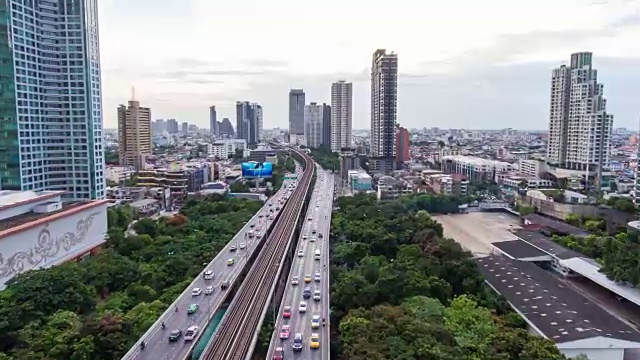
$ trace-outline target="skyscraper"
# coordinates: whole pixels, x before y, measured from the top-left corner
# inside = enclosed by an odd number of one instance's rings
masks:
[[[170,134],[176,134],[179,132],[179,128],[178,123],[176,119],[168,119],[166,120],[167,132]]]
[[[65,2],[55,1],[51,2],[6,0],[0,3],[0,82],[0,183],[1,189],[26,190],[67,190],[66,199],[105,198],[103,130],[101,100],[101,74],[99,53],[97,0],[83,0],[79,6],[70,6]]]
[[[210,133],[215,136],[218,137],[220,136],[219,125],[217,119],[217,112],[215,106],[211,106],[210,109]]]
[[[396,162],[406,162],[410,160],[410,151],[409,134],[407,129],[397,124],[396,129]]]
[[[385,49],[379,49],[374,52],[372,62],[371,75],[371,157],[395,158],[395,128],[397,113],[397,87],[398,59],[397,54],[393,53],[387,54]]]
[[[152,121],[151,129],[152,135],[161,135],[167,131],[167,123],[162,119],[158,119],[153,122]]]
[[[330,128],[331,134],[330,138],[331,150],[339,153],[341,148],[351,147],[352,125],[352,84],[342,80],[332,84],[331,91],[331,124]]]
[[[128,106],[120,105],[117,112],[118,118],[118,145],[120,165],[130,166],[138,170],[143,169],[144,159],[152,153],[151,126],[151,112],[149,108],[141,107],[138,101],[134,100],[129,100]]]
[[[255,145],[259,143],[263,136],[263,114],[261,105],[255,103],[251,103],[247,101],[238,101],[236,104],[236,114],[237,118],[236,133],[236,138],[246,140],[248,145]]]
[[[322,114],[323,106],[313,102],[304,107],[304,119],[305,131],[304,136],[306,141],[306,145],[311,148],[317,148],[321,145],[322,139]]]
[[[186,135],[187,133],[188,135],[188,130],[189,126],[188,122],[182,122],[181,127],[181,133]]]
[[[563,65],[552,71],[550,106],[549,136],[547,154],[547,161],[551,166],[551,172],[554,173],[556,169],[561,168],[563,176],[580,177],[584,178],[586,186],[591,191],[605,190],[609,188],[610,172],[610,152],[613,115],[606,113],[606,100],[603,95],[604,85],[597,82],[597,70],[592,68],[592,53],[588,52],[572,53],[569,66]]]
[[[331,147],[331,108],[332,107],[323,102],[322,107],[322,137],[321,144]]]
[[[304,134],[304,118],[305,96],[305,92],[301,89],[291,89],[289,95],[289,131],[291,134],[302,135]]]

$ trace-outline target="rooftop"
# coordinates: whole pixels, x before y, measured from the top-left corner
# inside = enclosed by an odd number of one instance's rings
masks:
[[[555,220],[536,214],[524,215],[524,219],[532,223],[538,224],[562,234],[571,235],[581,236],[585,236],[589,235],[589,233],[581,229],[563,222]]]
[[[60,210],[47,213],[36,213],[30,212],[16,216],[0,221],[0,232],[32,222],[43,218],[70,210],[88,203],[89,202],[77,202],[75,203],[63,203],[63,206]]]
[[[538,258],[543,257],[548,257],[550,260],[549,254],[535,247],[524,241],[520,240],[513,240],[507,241],[493,242],[492,245],[496,247],[508,255],[516,259]]]
[[[566,259],[585,256],[584,255],[572,250],[564,248],[564,247],[556,243],[550,238],[540,233],[532,231],[522,230],[518,230],[513,232],[514,235],[533,246],[547,253],[560,259]]]
[[[490,285],[501,294],[530,322],[544,335],[558,344],[596,337],[604,337],[635,342],[640,342],[640,334],[630,327],[590,301],[579,293],[570,288],[565,286],[556,278],[534,264],[530,262],[509,259],[505,257],[494,255],[475,259],[481,271]]]
[[[4,210],[3,209],[25,204],[38,200],[42,200],[56,196],[60,196],[66,192],[62,191],[44,191],[40,192],[28,191],[0,190],[0,210]]]

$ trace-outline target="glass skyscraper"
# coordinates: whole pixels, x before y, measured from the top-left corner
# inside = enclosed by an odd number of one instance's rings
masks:
[[[67,200],[105,198],[102,115],[97,0],[1,0],[0,5],[0,187],[4,189],[27,190],[65,190]]]

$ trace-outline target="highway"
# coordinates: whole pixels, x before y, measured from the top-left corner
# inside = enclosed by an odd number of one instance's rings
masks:
[[[306,218],[295,253],[285,291],[281,303],[269,349],[267,359],[280,359],[274,352],[276,348],[281,347],[284,353],[284,359],[319,360],[328,360],[330,355],[329,293],[329,238],[331,218],[333,203],[334,179],[333,174],[324,171],[318,166],[316,183]],[[293,348],[294,338],[297,333],[301,333],[303,340],[302,349],[294,352]],[[319,349],[310,349],[310,340],[313,333],[319,334],[320,345]],[[322,319],[317,329],[312,329],[312,320],[314,315],[326,319],[326,326],[322,327]],[[281,339],[281,333],[284,325],[289,325],[290,331],[288,339]],[[299,305],[303,300],[307,305],[306,313],[299,313]],[[311,291],[311,296],[308,300],[303,298],[303,292],[306,287]],[[290,318],[284,318],[285,306],[291,307]],[[314,259],[316,249],[320,250],[321,255],[319,261]],[[314,296],[316,290],[320,290],[320,301],[315,301]],[[320,274],[320,281],[316,281],[316,273]]]
[[[269,301],[277,283],[289,245],[294,242],[292,236],[299,219],[307,195],[315,170],[313,161],[309,155],[295,151],[303,157],[306,165],[303,175],[299,178],[297,187],[282,211],[282,215],[269,236],[264,247],[254,262],[243,284],[234,298],[223,318],[221,323],[213,337],[206,347],[200,359],[207,360],[243,360],[250,357],[258,338],[258,333],[268,307]]]
[[[184,336],[187,329],[191,326],[199,326],[198,336],[203,332],[212,316],[222,304],[226,296],[226,291],[221,289],[221,284],[227,281],[231,287],[254,251],[261,238],[272,221],[270,218],[278,213],[277,208],[282,209],[285,194],[289,191],[287,187],[294,181],[288,180],[283,183],[281,188],[245,225],[202,271],[202,272],[131,349],[122,359],[127,360],[137,360],[184,359],[190,352],[197,341],[185,341]],[[182,336],[175,342],[169,342],[169,334],[175,330],[182,330]],[[188,307],[192,304],[197,304],[199,308],[194,314],[187,314]],[[211,271],[215,274],[213,279],[205,280],[204,276],[206,271]],[[202,293],[196,296],[192,296],[193,288],[200,288]],[[210,296],[205,293],[208,286],[213,286],[213,292]],[[142,340],[145,344],[144,351],[140,345]],[[233,259],[233,265],[228,264],[229,259]],[[254,234],[260,234],[249,237],[250,231]],[[236,251],[230,251],[235,245]],[[162,329],[162,321],[166,327]]]

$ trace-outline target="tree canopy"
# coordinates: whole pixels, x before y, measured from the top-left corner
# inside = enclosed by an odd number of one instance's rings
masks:
[[[188,201],[180,214],[158,220],[142,219],[133,226],[138,236],[124,236],[124,230],[136,215],[127,207],[117,207],[108,211],[109,239],[99,254],[82,262],[70,262],[51,268],[23,273],[12,279],[7,289],[0,293],[0,359],[51,360],[118,360],[183,290],[202,269],[204,264],[210,261],[261,206],[260,202],[243,199],[230,199],[215,195],[202,199]]]
[[[326,145],[322,145],[318,148],[310,148],[311,154],[310,154],[316,162],[325,169],[337,171],[340,167],[340,163],[339,154],[332,152],[330,146]]]
[[[332,358],[348,360],[426,359],[451,360],[482,360],[486,359],[515,360],[565,360],[551,341],[528,334],[521,318],[511,311],[506,302],[487,287],[470,253],[464,250],[454,240],[443,237],[443,227],[431,217],[430,213],[446,213],[456,211],[459,199],[422,194],[391,201],[376,202],[374,198],[364,195],[339,198],[337,202],[339,210],[333,214],[331,238],[331,302],[333,321],[332,332]]]

